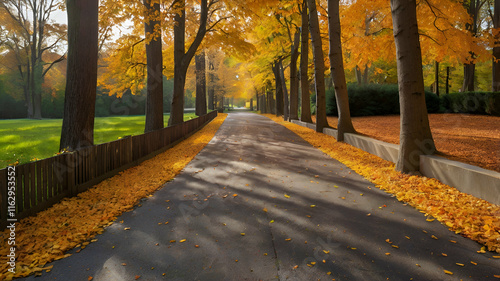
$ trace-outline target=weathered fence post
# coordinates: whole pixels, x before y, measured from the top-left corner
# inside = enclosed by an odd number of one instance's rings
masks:
[[[68,192],[68,196],[71,197],[75,196],[78,193],[76,184],[75,183],[75,170],[78,166],[79,165],[75,165],[75,157],[74,153],[67,153],[66,156],[65,162],[66,166],[66,170],[63,174],[63,178],[66,177],[66,181],[62,181],[66,183]]]

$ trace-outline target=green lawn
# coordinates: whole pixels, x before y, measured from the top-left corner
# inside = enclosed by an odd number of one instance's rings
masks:
[[[16,119],[12,120],[0,120],[0,169],[5,167],[14,162],[26,163],[36,159],[41,159],[53,156],[58,152],[62,123],[62,119],[28,120],[30,119]],[[113,141],[121,137],[129,135],[138,135],[143,133],[145,124],[145,116],[128,116],[124,117],[100,117],[95,119],[94,143],[98,144]],[[188,120],[196,117],[194,113],[186,113],[183,120]],[[165,115],[164,120],[166,127],[170,115]]]

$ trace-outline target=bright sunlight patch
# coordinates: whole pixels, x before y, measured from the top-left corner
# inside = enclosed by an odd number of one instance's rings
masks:
[[[399,201],[405,202],[429,216],[428,220],[436,219],[456,233],[485,245],[489,251],[495,251],[500,253],[500,206],[488,202],[457,190],[434,179],[421,176],[412,176],[395,171],[394,164],[348,144],[338,142],[332,137],[292,123],[286,122],[280,117],[270,114],[261,114],[291,130],[315,147],[344,164],[373,183],[379,188],[396,196]]]
[[[66,252],[76,247],[84,248],[89,242],[93,242],[92,238],[104,231],[104,227],[111,225],[116,218],[125,211],[132,209],[140,199],[145,197],[157,190],[165,183],[175,177],[205,146],[213,137],[228,114],[220,114],[215,119],[190,137],[163,153],[121,173],[72,198],[67,198],[47,210],[22,220],[16,226],[16,251],[17,257],[15,274],[9,273],[7,263],[0,264],[0,280],[10,280],[15,277],[23,277],[34,273],[39,274],[43,271],[50,270],[53,266],[45,267],[47,263],[69,256]],[[2,245],[8,245],[7,240],[10,230],[6,229],[1,235]],[[2,247],[0,255],[6,257],[9,251],[8,247]]]

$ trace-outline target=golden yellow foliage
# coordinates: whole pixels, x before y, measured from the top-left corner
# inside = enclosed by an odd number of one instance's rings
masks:
[[[14,274],[7,272],[9,265],[5,263],[0,264],[0,280],[10,280],[15,277],[23,277],[41,271],[47,263],[69,256],[64,253],[80,245],[88,245],[94,236],[103,232],[105,227],[113,223],[115,219],[125,211],[132,209],[141,199],[161,188],[163,184],[174,178],[205,146],[213,137],[227,115],[221,113],[217,118],[187,139],[161,154],[100,183],[92,188],[72,198],[67,198],[48,209],[34,216],[23,219],[15,227],[20,230],[16,233],[16,252],[17,260]],[[3,232],[0,240],[3,245],[7,245],[10,229]],[[8,253],[8,247],[1,247],[0,255],[5,257]]]
[[[270,114],[262,114],[267,117],[291,130],[308,142],[330,156],[334,158],[364,177],[381,189],[396,196],[399,201],[405,202],[426,214],[436,219],[456,233],[485,245],[489,251],[495,251],[500,253],[500,206],[488,202],[457,190],[457,189],[444,184],[436,179],[400,173],[394,169],[394,164],[348,144],[338,142],[332,137],[295,124],[283,121],[283,119]]]

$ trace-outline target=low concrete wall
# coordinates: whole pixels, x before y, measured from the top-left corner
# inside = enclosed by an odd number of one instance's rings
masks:
[[[500,205],[500,173],[475,166],[455,161],[449,160],[445,158],[433,155],[420,156],[420,171],[424,176],[437,179],[446,184],[454,187],[463,192],[467,193],[495,204]]]
[[[303,122],[298,120],[292,120],[291,122],[298,125],[309,128],[309,129],[316,130],[316,125],[312,123]]]
[[[500,205],[500,173],[475,166],[456,161],[450,160],[434,155],[420,157],[420,171],[424,176],[437,179],[445,184],[452,186],[462,192],[467,193],[495,204]],[[388,161],[396,163],[398,157],[399,149],[399,145],[384,142],[360,135],[347,133],[344,137],[345,142]],[[323,129],[323,133],[332,136],[337,139],[338,134],[336,129]],[[316,125],[294,120],[293,123],[315,130]]]
[[[344,134],[344,141],[349,144],[375,155],[383,159],[391,162],[396,163],[398,157],[399,151],[399,146],[395,144],[387,143],[382,141],[359,135],[348,133]]]
[[[330,136],[335,137],[333,138],[338,139],[338,131],[336,129],[328,128],[323,128],[323,133]]]

